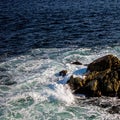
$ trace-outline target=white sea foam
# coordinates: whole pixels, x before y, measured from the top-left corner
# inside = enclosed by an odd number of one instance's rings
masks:
[[[17,82],[17,84],[9,87],[9,89],[5,88],[0,88],[2,97],[1,102],[1,106],[4,106],[7,112],[1,113],[0,120],[6,119],[13,120],[19,119],[24,120],[27,118],[27,120],[38,120],[40,117],[42,120],[51,119],[63,119],[65,118],[69,120],[71,119],[75,120],[84,119],[96,119],[101,120],[105,119],[112,120],[119,120],[120,116],[117,114],[112,115],[105,111],[105,110],[95,106],[82,106],[80,103],[79,105],[75,103],[76,96],[73,95],[70,89],[66,84],[69,79],[71,75],[78,76],[83,78],[87,67],[83,65],[74,65],[69,63],[77,60],[83,63],[83,64],[87,64],[91,62],[97,58],[103,56],[107,54],[113,54],[120,57],[120,51],[119,47],[114,48],[107,48],[103,50],[95,51],[91,51],[91,49],[64,49],[37,49],[33,50],[26,55],[23,55],[16,57],[8,59],[0,64],[0,67],[4,68],[12,75],[12,79]],[[64,77],[58,75],[59,71],[64,70],[65,68],[68,72],[67,75]],[[23,100],[23,104],[20,102],[18,102],[20,99],[26,99],[26,102]],[[25,105],[25,107],[23,106],[21,105]],[[79,96],[82,97],[84,96]],[[30,101],[29,99],[30,96]]]
[[[67,104],[72,104],[74,101],[74,97],[72,93],[71,92],[70,88],[66,85],[54,83],[54,84],[49,85],[49,87],[50,89],[43,91],[43,97],[45,95],[48,99],[49,97],[50,102],[52,100],[58,100],[62,102],[65,102]]]

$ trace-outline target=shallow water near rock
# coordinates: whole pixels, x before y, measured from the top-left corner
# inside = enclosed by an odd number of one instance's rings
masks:
[[[92,99],[86,99],[84,95],[79,96],[73,95],[69,87],[65,84],[71,75],[83,77],[82,75],[84,74],[87,67],[83,65],[74,65],[70,63],[77,59],[83,63],[89,63],[95,59],[99,57],[110,53],[116,55],[120,58],[119,46],[112,48],[109,47],[103,50],[97,51],[91,51],[91,49],[53,49],[34,49],[30,51],[26,54],[22,55],[16,57],[8,58],[0,64],[0,68],[6,69],[6,72],[12,75],[12,80],[18,83],[10,86],[4,85],[0,85],[0,120],[25,120],[27,117],[27,120],[54,120],[58,119],[63,120],[63,119],[70,120],[72,119],[77,120],[83,119],[88,120],[95,120],[93,119],[100,120],[104,119],[113,120],[120,120],[120,115],[116,113],[112,114],[107,111],[110,105],[105,108],[92,102],[91,103]],[[112,105],[116,105],[120,104],[120,101],[117,101],[116,98],[101,98],[100,99],[94,98],[102,104],[106,99],[113,102]],[[63,77],[58,75],[59,72],[64,69],[68,70],[67,76]],[[82,55],[81,53],[82,50]]]

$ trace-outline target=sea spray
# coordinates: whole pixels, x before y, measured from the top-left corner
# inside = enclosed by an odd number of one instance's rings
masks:
[[[82,119],[93,119],[100,120],[105,119],[112,120],[119,120],[120,117],[118,113],[113,115],[107,112],[106,109],[90,104],[82,104],[86,101],[85,96],[77,96],[73,95],[66,83],[72,74],[75,76],[83,77],[86,70],[86,66],[82,65],[74,65],[70,63],[75,61],[74,56],[75,51],[80,54],[79,61],[83,63],[90,63],[94,59],[106,54],[109,53],[113,54],[114,52],[120,58],[119,49],[107,48],[102,51],[102,50],[96,52],[86,49],[76,49],[71,51],[66,49],[64,50],[52,49],[51,51],[46,49],[43,50],[39,49],[32,50],[32,54],[31,52],[20,56],[10,58],[0,64],[0,67],[5,69],[11,73],[13,77],[17,84],[9,86],[2,85],[0,88],[1,105],[0,109],[1,113],[0,120],[4,120],[4,119],[8,120],[12,119],[13,120],[25,120],[27,117],[27,120],[41,120],[52,119],[50,120],[59,119],[66,119],[70,120],[73,119],[77,120]],[[64,78],[58,75],[59,72],[65,69],[69,72],[67,74]],[[43,59],[44,53],[49,57]],[[79,98],[81,103],[76,102]],[[78,52],[82,50],[82,55]],[[72,61],[68,61],[69,57]],[[59,54],[57,53],[59,50]]]

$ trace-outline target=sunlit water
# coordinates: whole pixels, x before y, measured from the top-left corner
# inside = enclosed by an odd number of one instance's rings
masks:
[[[120,120],[120,114],[109,114],[105,109],[92,105],[86,104],[82,104],[83,100],[77,101],[78,97],[72,94],[72,93],[68,86],[64,85],[71,75],[83,77],[82,75],[86,70],[86,66],[78,66],[70,64],[72,62],[77,60],[84,64],[88,64],[97,58],[107,54],[111,54],[116,55],[119,59],[120,57],[120,1],[116,0],[1,0],[0,3],[0,120],[70,120]],[[68,74],[65,78],[58,76],[59,71],[64,69],[68,70]],[[80,99],[84,99],[84,96],[81,96]],[[13,83],[16,84],[9,85]]]
[[[0,68],[2,68],[1,73],[8,75],[10,80],[18,82],[14,85],[9,86],[3,85],[0,86],[0,120],[57,120],[95,120],[120,120],[120,114],[109,114],[105,109],[92,105],[85,105],[81,103],[78,104],[77,102],[76,96],[72,94],[71,90],[69,88],[65,83],[69,78],[71,74],[82,76],[87,67],[82,65],[78,66],[70,64],[73,60],[74,61],[78,60],[84,64],[88,64],[93,60],[104,55],[112,53],[113,54],[120,58],[120,45],[113,48],[109,47],[105,49],[101,50],[93,49],[95,50],[87,49],[49,49],[34,49],[23,55],[18,56],[10,58],[6,58],[6,60],[0,64]],[[59,77],[58,72],[62,70],[67,68],[68,72],[67,77]],[[85,96],[80,96],[83,97]]]

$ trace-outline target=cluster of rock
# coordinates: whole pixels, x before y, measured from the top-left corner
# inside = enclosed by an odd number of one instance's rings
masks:
[[[67,83],[76,95],[77,94],[84,94],[89,97],[93,97],[108,96],[112,97],[116,96],[120,98],[120,60],[116,57],[112,55],[107,55],[105,56],[100,58],[96,60],[89,64],[87,70],[86,77],[83,79],[79,77],[75,77],[71,76]]]

